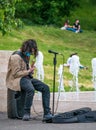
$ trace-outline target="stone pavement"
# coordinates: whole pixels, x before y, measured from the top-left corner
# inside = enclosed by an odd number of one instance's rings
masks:
[[[35,130],[96,130],[96,123],[70,123],[62,124],[46,123],[42,122],[42,119],[41,118],[33,119],[29,121],[25,121],[13,119],[8,119],[6,113],[1,113],[0,111],[0,130],[32,130],[30,129]]]

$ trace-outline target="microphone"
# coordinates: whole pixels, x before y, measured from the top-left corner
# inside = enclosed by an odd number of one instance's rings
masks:
[[[50,50],[48,50],[49,53],[58,54],[62,55],[63,54]]]

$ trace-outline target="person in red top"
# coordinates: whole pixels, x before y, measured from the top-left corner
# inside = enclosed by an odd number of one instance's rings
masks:
[[[66,20],[63,27],[61,27],[61,30],[68,30],[66,29],[73,27],[69,25],[69,20]]]

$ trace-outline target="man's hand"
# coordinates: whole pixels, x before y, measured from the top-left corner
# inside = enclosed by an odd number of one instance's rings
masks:
[[[34,73],[35,67],[36,66],[31,66],[30,70],[29,68],[29,73]]]

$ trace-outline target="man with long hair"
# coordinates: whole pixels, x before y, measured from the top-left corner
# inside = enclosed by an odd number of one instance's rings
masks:
[[[9,89],[17,91],[21,91],[21,93],[25,92],[26,93],[24,107],[24,114],[22,120],[27,121],[30,119],[30,112],[33,100],[35,90],[40,91],[42,94],[42,98],[44,113],[43,117],[45,120],[51,118],[52,118],[52,113],[51,115],[49,104],[50,106],[50,91],[48,86],[44,83],[37,79],[33,78],[34,68],[35,70],[34,64],[30,66],[29,63],[31,54],[32,55],[33,55],[35,59],[38,54],[38,50],[36,41],[32,39],[27,39],[29,40],[24,41],[19,51],[14,52],[10,57],[9,60],[8,66],[8,70],[6,78],[6,84]]]

